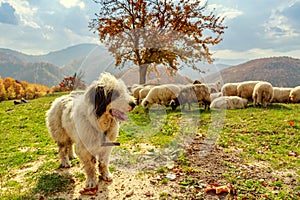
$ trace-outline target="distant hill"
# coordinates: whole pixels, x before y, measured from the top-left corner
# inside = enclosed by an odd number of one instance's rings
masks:
[[[238,82],[252,80],[259,80],[266,81],[270,82],[273,86],[282,87],[294,87],[300,85],[300,59],[297,59],[289,57],[272,57],[270,58],[264,58],[252,60],[239,65],[230,67],[222,70],[217,74],[208,75],[205,79],[209,82],[213,82],[220,81],[220,77],[222,78],[222,82],[226,83],[231,82]]]
[[[131,69],[134,65],[129,63],[121,69],[114,66],[115,60],[113,56],[108,51],[106,47],[95,44],[80,44],[57,51],[42,55],[37,56],[24,54],[13,50],[0,48],[0,75],[2,78],[9,77],[16,79],[45,85],[50,87],[54,85],[58,85],[63,78],[74,74],[80,72],[84,74],[83,79],[89,85],[93,80],[97,79],[101,72],[107,71],[115,75],[122,75],[128,84],[139,83],[139,75],[136,69]],[[287,57],[275,57],[271,58],[265,58],[252,60],[236,66],[230,67],[228,65],[199,63],[198,67],[206,73],[200,73],[188,67],[184,67],[177,72],[179,76],[170,81],[163,69],[160,73],[160,77],[156,77],[154,72],[146,79],[153,83],[166,83],[172,81],[179,83],[183,83],[187,80],[192,81],[197,79],[207,83],[220,81],[225,83],[228,82],[238,82],[248,80],[265,80],[270,82],[275,86],[280,86],[293,87],[300,84],[300,60]],[[127,71],[129,68],[132,71]]]
[[[16,51],[9,49],[0,48],[0,57],[2,60],[3,56],[6,56],[13,57],[16,61],[25,62],[29,62],[33,63],[38,62],[47,62],[59,67],[63,67],[65,64],[70,62],[75,59],[82,58],[84,58],[89,55],[92,50],[101,46],[94,44],[80,44],[78,45],[72,46],[64,49],[48,53],[49,54],[41,55],[29,55]]]
[[[55,66],[49,63],[28,63],[18,62],[12,63],[0,62],[0,75],[3,79],[7,77],[9,77],[22,81],[28,81],[26,82],[41,84],[50,87],[54,85],[58,85],[65,76],[62,70]]]
[[[82,44],[78,45],[72,46],[62,50],[51,52],[45,55],[37,56],[37,58],[38,60],[51,63],[59,67],[63,67],[66,64],[73,61],[75,59],[79,59],[79,58],[83,59],[90,54],[93,50],[97,48],[98,50],[101,49],[103,50],[105,48],[100,48],[100,46],[96,44]]]
[[[64,77],[73,75],[76,72],[82,71],[86,72],[87,83],[89,83],[93,80],[95,80],[103,70],[103,68],[107,67],[107,63],[103,63],[104,60],[108,60],[111,62],[111,57],[109,59],[107,54],[105,48],[95,44],[81,44],[58,51],[49,53],[50,54],[36,56],[23,54],[23,53],[9,49],[0,48],[0,75],[2,78],[9,77],[19,80],[42,84],[50,87],[54,85],[58,85]],[[98,69],[100,61],[102,69]],[[89,61],[94,60],[94,64]],[[93,68],[97,68],[97,70],[92,70]]]
[[[187,84],[192,82],[192,80],[186,77],[181,75],[178,72],[177,74],[172,76],[167,73],[166,68],[167,67],[159,66],[157,71],[153,71],[147,74],[146,79],[146,83],[151,84],[167,84],[171,83],[182,84]],[[139,83],[139,71],[138,67],[137,67],[122,71],[121,73],[117,74],[117,77],[122,79],[125,83],[127,85],[131,85]]]
[[[193,80],[202,80],[207,76],[211,74],[212,74],[216,73],[223,69],[230,67],[230,65],[220,64],[209,64],[204,62],[202,63],[197,63],[197,67],[202,71],[201,73],[197,71],[192,69],[189,67],[185,67],[181,69],[178,71],[181,75],[186,76]]]

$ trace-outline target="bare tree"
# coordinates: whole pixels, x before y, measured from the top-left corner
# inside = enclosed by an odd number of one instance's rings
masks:
[[[204,59],[210,63],[213,62],[212,54],[209,49],[209,45],[216,45],[222,40],[221,36],[226,28],[223,24],[223,19],[211,13],[205,15],[206,5],[203,5],[203,1],[185,0],[174,1],[168,0],[94,0],[99,6],[99,13],[95,14],[96,18],[91,20],[89,26],[94,32],[98,32],[100,40],[107,46],[109,51],[113,54],[116,60],[115,65],[123,67],[125,63],[130,61],[139,66],[140,74],[140,83],[146,83],[146,74],[148,67],[152,64],[163,64],[176,71],[181,62],[190,66],[194,69],[200,70],[195,63]]]

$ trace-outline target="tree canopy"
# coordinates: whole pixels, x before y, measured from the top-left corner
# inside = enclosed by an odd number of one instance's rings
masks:
[[[89,26],[94,32],[98,32],[100,40],[107,46],[109,51],[113,54],[116,60],[115,65],[123,67],[126,62],[131,62],[139,66],[140,72],[140,83],[145,83],[146,73],[149,66],[155,64],[163,64],[176,71],[181,62],[195,69],[201,70],[196,65],[197,61],[205,60],[210,63],[213,62],[212,54],[209,49],[209,46],[219,44],[222,39],[221,37],[227,27],[222,24],[224,19],[214,14],[213,12],[207,13],[206,9],[206,5],[203,1],[185,0],[174,1],[168,0],[94,0],[99,6],[99,13],[95,14],[96,18],[92,19]]]

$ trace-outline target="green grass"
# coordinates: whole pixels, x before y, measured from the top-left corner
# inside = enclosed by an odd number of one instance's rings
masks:
[[[56,145],[48,134],[45,124],[45,113],[53,100],[63,94],[51,95],[53,96],[44,97],[34,100],[29,101],[27,104],[14,105],[13,101],[0,102],[0,199],[20,199],[25,198],[27,199],[34,198],[35,193],[43,193],[42,189],[39,189],[39,183],[51,172],[59,166],[57,162],[52,161],[57,158],[57,154]],[[24,180],[14,181],[18,173],[33,166],[31,163],[35,163],[40,161],[40,165],[36,171],[27,172],[24,176]],[[48,187],[51,191],[52,186],[48,184],[44,187]]]
[[[197,110],[180,112],[179,110],[173,111],[156,106],[147,111],[138,106],[130,114],[130,118],[126,123],[122,124],[118,140],[122,146],[114,149],[120,149],[140,143],[149,143],[157,149],[161,149],[171,146],[178,148],[182,142],[196,136],[217,137],[217,145],[223,147],[225,152],[239,151],[246,164],[260,163],[265,166],[266,173],[278,173],[277,180],[263,184],[260,179],[244,179],[235,174],[244,173],[236,167],[236,163],[226,161],[222,163],[231,170],[223,173],[223,177],[235,186],[239,197],[247,197],[248,199],[263,198],[267,196],[271,199],[294,199],[295,194],[300,194],[300,187],[290,188],[286,185],[280,173],[288,172],[286,176],[295,178],[299,186],[300,180],[300,158],[289,156],[290,151],[300,153],[300,136],[299,132],[300,126],[299,104],[274,104],[266,109],[250,107],[242,110],[212,111]],[[73,183],[69,177],[75,177],[77,181],[84,182],[85,178],[82,173],[62,175],[55,173],[59,165],[56,145],[48,134],[45,124],[45,113],[54,99],[63,94],[59,94],[32,100],[28,104],[14,105],[12,101],[0,102],[0,199],[34,199],[39,193],[49,197],[54,193],[72,188]],[[190,162],[183,154],[179,154],[178,161],[186,172],[203,173],[201,169],[189,167]],[[16,180],[20,171],[31,168],[39,162],[37,169],[30,170],[23,175],[21,180]],[[182,187],[196,181],[191,177],[179,183]],[[165,168],[157,168],[156,173],[165,173]],[[78,160],[74,160],[74,165],[78,164]],[[131,161],[134,165],[137,162]],[[111,170],[115,170],[114,165]]]
[[[300,165],[300,160],[287,155],[293,151],[299,151],[300,145],[299,147],[300,136],[299,132],[300,122],[300,117],[298,112],[299,108],[299,104],[292,104],[283,106],[279,106],[277,105],[271,106],[267,109],[263,109],[249,108],[239,112],[238,110],[227,112],[226,119],[226,123],[223,130],[222,136],[219,141],[220,144],[225,147],[231,146],[231,147],[243,149],[243,156],[250,160],[257,161],[267,161],[273,169],[287,168],[294,168]],[[294,121],[295,126],[290,125],[289,121]]]

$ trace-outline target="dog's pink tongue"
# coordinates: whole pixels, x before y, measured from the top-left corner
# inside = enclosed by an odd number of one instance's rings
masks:
[[[124,121],[128,120],[128,117],[125,113],[118,110],[112,109],[112,115],[118,119]]]

